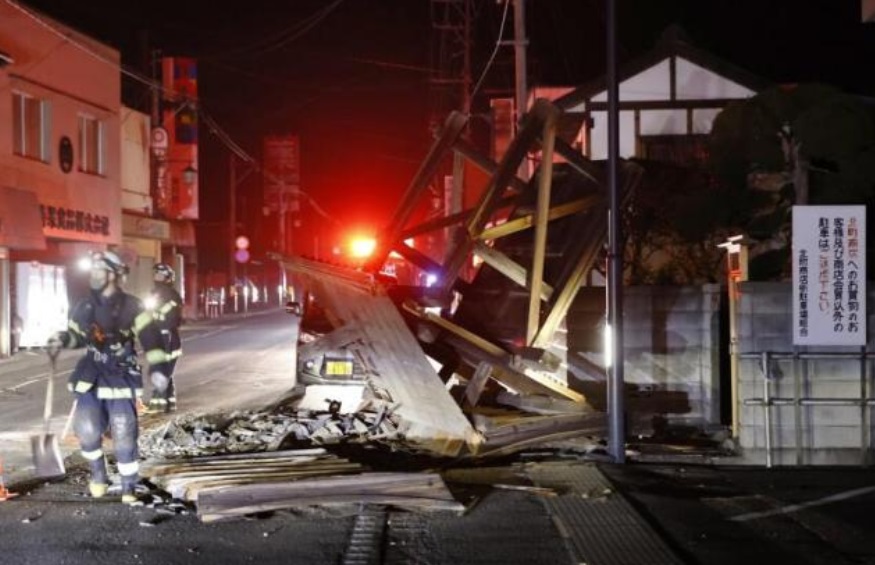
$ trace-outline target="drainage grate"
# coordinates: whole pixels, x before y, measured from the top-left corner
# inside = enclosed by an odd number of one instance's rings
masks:
[[[386,508],[380,506],[364,505],[356,518],[350,538],[350,542],[342,560],[343,565],[381,565],[382,559],[383,541],[387,516]]]

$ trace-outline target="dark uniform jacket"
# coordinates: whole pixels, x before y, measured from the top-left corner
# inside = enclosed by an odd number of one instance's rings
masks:
[[[147,359],[151,365],[172,361],[179,357],[182,352],[179,328],[182,322],[182,299],[180,295],[171,284],[157,282],[152,291],[152,295],[156,300],[156,305],[152,313],[155,325],[161,336],[161,343],[163,350],[163,355],[159,355],[159,351],[147,352]]]
[[[135,398],[142,394],[142,375],[137,361],[136,342],[138,337],[146,352],[160,347],[160,338],[151,316],[137,297],[118,290],[113,295],[106,297],[94,292],[74,306],[69,319],[70,347],[87,347],[86,353],[79,361],[69,379],[69,387],[76,393],[95,392],[98,398],[111,399]]]

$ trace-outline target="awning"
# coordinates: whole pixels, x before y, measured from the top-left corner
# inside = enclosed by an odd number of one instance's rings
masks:
[[[186,247],[196,247],[196,241],[194,225],[192,220],[178,220],[170,219],[170,243],[177,246]]]
[[[0,246],[18,250],[46,250],[46,242],[43,232],[39,205],[36,194],[32,192],[5,187],[0,187]]]

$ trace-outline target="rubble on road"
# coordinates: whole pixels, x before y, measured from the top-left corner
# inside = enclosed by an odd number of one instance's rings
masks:
[[[187,415],[169,420],[143,432],[140,439],[140,454],[146,458],[170,459],[218,454],[247,453],[279,450],[285,445],[326,445],[348,442],[392,441],[398,437],[398,427],[389,407],[380,406],[372,409],[364,408],[352,413],[341,413],[337,410],[314,411],[285,407],[274,409],[235,411],[229,414]]]
[[[141,437],[141,453],[148,459],[142,473],[179,498],[197,502],[204,521],[293,506],[357,501],[432,509],[458,509],[439,476],[432,473],[381,473],[332,453],[335,446],[374,446],[456,462],[508,455],[546,443],[602,434],[606,421],[568,381],[569,350],[560,335],[564,317],[588,273],[596,268],[607,232],[607,174],[603,166],[587,160],[557,133],[557,124],[569,118],[549,102],[539,99],[521,120],[518,133],[499,163],[477,153],[463,137],[468,116],[455,112],[449,116],[417,176],[412,180],[389,226],[382,233],[375,252],[363,265],[340,265],[303,257],[275,257],[295,294],[287,309],[298,332],[295,375],[302,385],[352,385],[363,391],[362,402],[353,408],[329,401],[325,410],[311,410],[296,402],[224,415],[183,417],[155,427]],[[418,226],[409,225],[422,201],[431,198],[430,177],[440,171],[440,162],[466,158],[485,174],[476,207]],[[393,255],[405,260],[410,268],[437,281],[422,286],[387,275],[384,268]],[[440,262],[411,243],[429,232],[453,233]],[[628,162],[620,167],[620,192],[625,203],[640,180],[641,168]],[[527,154],[541,152],[539,170],[527,181],[517,176]],[[553,150],[563,159],[554,169]]]

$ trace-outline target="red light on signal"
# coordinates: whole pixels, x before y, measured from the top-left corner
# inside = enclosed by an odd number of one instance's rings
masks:
[[[350,247],[351,255],[357,258],[365,258],[370,256],[374,251],[376,247],[376,240],[372,238],[357,238],[352,240]]]

